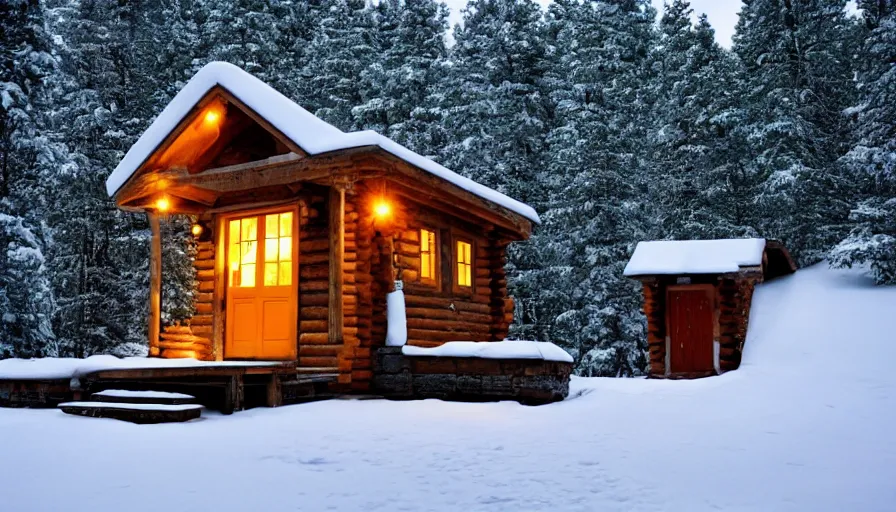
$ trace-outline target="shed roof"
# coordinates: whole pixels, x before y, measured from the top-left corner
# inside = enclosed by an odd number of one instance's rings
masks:
[[[742,267],[761,266],[767,240],[759,238],[743,239],[697,240],[673,241],[640,241],[624,271],[625,276],[696,274],[719,274],[739,271]]]
[[[344,132],[315,116],[257,78],[234,65],[222,62],[211,62],[199,70],[172,100],[131,148],[106,181],[107,192],[111,197],[125,184],[210,90],[217,86],[224,88],[311,156],[339,150],[369,146],[377,146],[388,153],[477,196],[518,214],[536,223],[540,222],[539,216],[532,207],[460,175],[374,131]]]

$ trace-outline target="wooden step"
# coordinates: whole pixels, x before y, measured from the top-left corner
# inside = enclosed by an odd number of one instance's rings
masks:
[[[139,424],[152,424],[178,422],[183,422],[199,418],[203,407],[196,404],[181,404],[177,405],[128,403],[80,402],[66,402],[58,406],[64,413],[99,418],[109,418]]]
[[[109,403],[163,404],[171,405],[192,404],[196,402],[196,398],[190,395],[179,393],[152,391],[136,391],[112,389],[91,394],[91,401]]]

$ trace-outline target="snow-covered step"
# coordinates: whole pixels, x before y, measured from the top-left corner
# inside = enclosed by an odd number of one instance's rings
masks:
[[[203,406],[196,404],[163,404],[141,403],[118,403],[96,402],[69,402],[63,403],[58,406],[64,413],[99,418],[110,418],[140,424],[151,424],[189,421],[200,417]]]
[[[113,403],[165,404],[174,405],[195,403],[196,399],[194,396],[182,393],[157,391],[138,391],[115,389],[110,389],[91,394],[91,401]]]

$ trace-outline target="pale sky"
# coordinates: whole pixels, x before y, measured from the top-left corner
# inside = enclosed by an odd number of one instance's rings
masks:
[[[706,13],[710,22],[716,31],[716,38],[719,43],[727,48],[731,46],[731,39],[742,3],[738,0],[691,0],[691,6],[696,16],[701,13]],[[467,0],[443,0],[451,10],[450,22],[452,26],[461,20],[460,10],[466,5]],[[651,0],[658,12],[662,12],[663,0]],[[549,4],[551,0],[537,0],[543,6]]]

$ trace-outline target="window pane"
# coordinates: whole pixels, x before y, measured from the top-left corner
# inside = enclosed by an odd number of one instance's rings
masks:
[[[292,237],[293,212],[287,212],[279,215],[279,223],[280,225],[279,236],[284,237]]]
[[[472,263],[471,252],[471,244],[466,244],[465,242],[464,247],[464,263],[468,264]]]
[[[257,242],[253,241],[245,241],[240,244],[241,246],[241,255],[240,262],[243,264],[256,262],[256,252]]]
[[[421,254],[421,276],[424,278],[431,278],[433,277],[431,273],[430,264],[430,255],[426,251]]]
[[[292,258],[292,250],[291,237],[284,237],[279,239],[279,261],[290,261]]]
[[[265,253],[264,258],[265,262],[278,262],[278,239],[274,238],[267,238],[265,241]]]
[[[239,243],[240,239],[240,220],[230,220],[229,223],[229,243]]]
[[[430,241],[429,236],[430,232],[426,230],[421,230],[421,252],[429,252]]]
[[[249,217],[241,220],[241,241],[253,240],[257,240],[257,217]]]
[[[278,215],[276,214],[265,216],[265,238],[269,239],[278,237]]]
[[[293,262],[289,261],[279,263],[279,285],[284,286],[291,285],[291,277],[292,263]]]
[[[264,286],[276,286],[278,281],[277,272],[278,268],[278,264],[276,263],[265,263],[264,268]]]
[[[240,287],[255,287],[255,280],[256,264],[242,264],[240,272]]]

